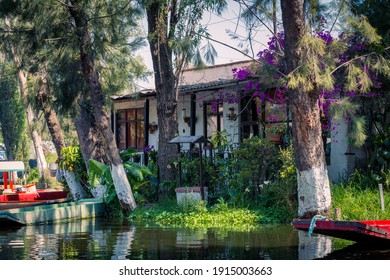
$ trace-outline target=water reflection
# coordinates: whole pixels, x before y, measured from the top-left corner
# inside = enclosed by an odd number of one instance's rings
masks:
[[[153,226],[136,226],[124,223],[108,223],[102,220],[84,220],[79,222],[61,224],[23,227],[18,229],[8,230],[0,229],[0,259],[43,259],[47,260],[82,259],[122,260],[127,259],[169,259],[173,260],[208,259],[261,259],[284,260],[311,259],[335,259],[356,258],[364,259],[368,256],[361,249],[357,255],[352,242],[339,241],[328,237],[313,234],[312,238],[308,238],[306,233],[296,231],[289,225],[264,226],[257,229],[245,232],[211,229],[165,228]],[[390,259],[390,250],[380,249],[369,252],[371,257],[381,259]]]

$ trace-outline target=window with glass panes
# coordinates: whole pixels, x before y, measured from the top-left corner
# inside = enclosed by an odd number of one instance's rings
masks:
[[[122,150],[129,148],[133,148],[141,151],[144,147],[144,138],[145,140],[144,131],[144,108],[132,108],[134,109],[118,110],[117,113],[117,144],[119,149]]]

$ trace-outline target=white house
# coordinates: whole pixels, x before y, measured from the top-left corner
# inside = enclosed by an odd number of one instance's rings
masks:
[[[202,135],[208,138],[212,136],[216,130],[226,130],[230,143],[237,143],[254,135],[263,136],[263,124],[267,122],[275,108],[280,113],[279,119],[288,124],[288,109],[282,106],[286,105],[267,102],[263,102],[258,98],[245,97],[241,96],[235,100],[237,93],[242,93],[247,81],[239,81],[233,77],[232,69],[251,66],[251,60],[213,66],[202,69],[189,69],[184,71],[179,87],[178,116],[179,132],[180,136]],[[113,111],[113,128],[119,150],[134,148],[142,152],[145,146],[152,145],[158,150],[158,136],[156,94],[155,90],[145,90],[135,94],[112,97],[114,102]],[[330,178],[336,181],[344,174],[350,173],[363,155],[356,149],[352,150],[347,140],[348,126],[341,123],[337,133],[329,132],[324,138]],[[212,102],[214,100],[224,100],[220,103]],[[258,110],[259,105],[262,109],[260,115]],[[188,149],[189,145],[182,148]]]

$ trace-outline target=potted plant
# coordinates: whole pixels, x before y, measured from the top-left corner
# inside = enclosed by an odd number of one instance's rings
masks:
[[[267,125],[265,129],[266,135],[268,139],[276,144],[281,144],[281,140],[286,131],[286,125],[283,123],[273,123],[268,125]]]

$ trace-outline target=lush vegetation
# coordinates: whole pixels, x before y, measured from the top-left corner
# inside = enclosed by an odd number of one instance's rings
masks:
[[[220,228],[240,230],[246,230],[266,224],[273,223],[290,223],[296,214],[296,203],[292,205],[285,204],[291,202],[291,198],[284,194],[284,198],[275,190],[265,193],[255,206],[253,201],[246,207],[242,205],[236,206],[221,199],[215,204],[206,206],[202,201],[195,203],[178,206],[176,200],[168,199],[155,204],[137,208],[127,219],[133,223],[152,224],[167,227],[213,228]],[[388,189],[385,190],[385,211],[381,210],[378,187],[373,179],[356,171],[346,182],[332,185],[331,189],[333,201],[332,208],[340,208],[342,214],[341,219],[346,220],[377,219],[388,219],[390,216],[390,198]]]
[[[142,207],[134,211],[128,218],[131,222],[144,224],[149,223],[155,224],[163,226],[202,228],[221,228],[248,229],[253,228],[265,223],[280,223],[287,222],[286,218],[291,221],[291,217],[287,213],[280,209],[275,208],[261,209],[240,208],[231,206],[222,199],[218,203],[208,208],[202,201],[192,204],[178,206],[176,200],[168,200],[150,207]]]
[[[341,208],[341,220],[366,220],[385,219],[389,219],[390,215],[390,194],[388,186],[385,190],[384,198],[385,204],[385,211],[382,211],[381,208],[378,185],[371,177],[365,175],[360,172],[356,171],[347,181],[336,185],[332,186],[332,196],[333,202],[332,204],[333,208]]]

